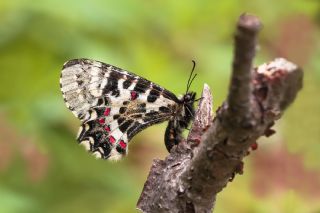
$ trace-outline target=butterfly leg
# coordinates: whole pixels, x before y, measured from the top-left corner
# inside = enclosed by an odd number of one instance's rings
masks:
[[[171,149],[174,145],[177,145],[182,138],[181,133],[182,133],[181,128],[179,128],[175,125],[175,121],[174,120],[170,120],[166,129],[165,134],[165,145],[169,153]]]

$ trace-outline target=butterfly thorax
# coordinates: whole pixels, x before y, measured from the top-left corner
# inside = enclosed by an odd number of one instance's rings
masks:
[[[165,134],[165,144],[168,151],[170,151],[173,146],[178,144],[182,139],[182,131],[188,127],[190,123],[194,116],[194,105],[196,93],[194,92],[188,92],[180,98],[176,112],[173,117],[169,121]]]

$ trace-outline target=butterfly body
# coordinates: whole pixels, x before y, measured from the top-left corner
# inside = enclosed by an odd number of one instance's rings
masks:
[[[182,130],[188,126],[192,119],[194,111],[195,92],[188,92],[179,99],[171,92],[158,85],[128,71],[97,61],[86,59],[74,59],[65,63],[62,70],[60,80],[60,86],[66,105],[73,113],[77,117],[82,121],[77,138],[78,142],[99,158],[115,160],[128,153],[128,143],[132,137],[142,130],[152,125],[166,121],[169,121],[165,136],[165,143],[168,150],[180,140]]]

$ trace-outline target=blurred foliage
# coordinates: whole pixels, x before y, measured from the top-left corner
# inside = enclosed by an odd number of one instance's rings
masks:
[[[320,187],[320,59],[320,2],[316,0],[282,0],[236,1],[232,0],[218,1],[171,1],[167,0],[155,1],[121,0],[113,1],[99,0],[87,1],[63,0],[49,1],[5,0],[0,2],[0,206],[0,212],[136,212],[135,207],[153,159],[166,157],[166,153],[163,144],[164,124],[149,128],[134,138],[128,158],[115,163],[95,159],[84,152],[74,141],[79,122],[65,107],[59,88],[59,78],[62,64],[69,59],[84,57],[103,61],[130,70],[171,90],[177,94],[184,92],[188,75],[192,66],[191,59],[197,60],[198,77],[191,87],[200,94],[204,81],[210,85],[214,95],[215,107],[219,106],[226,96],[231,64],[234,26],[238,16],[244,12],[252,13],[260,17],[264,25],[260,38],[260,50],[257,60],[257,64],[282,56],[300,64],[305,70],[304,88],[277,126],[277,134],[271,138],[261,140],[260,148],[246,160],[244,176],[239,176],[218,196],[215,212],[298,212],[320,212],[320,190],[302,190]],[[274,156],[272,162],[267,156]]]

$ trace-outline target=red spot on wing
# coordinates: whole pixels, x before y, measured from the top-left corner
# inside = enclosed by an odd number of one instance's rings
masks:
[[[127,144],[122,140],[119,142],[119,144],[122,149],[126,149]]]
[[[100,124],[104,124],[105,123],[105,119],[104,118],[100,118],[99,121]]]
[[[137,99],[138,95],[137,92],[133,91],[131,91],[131,100],[133,100]]]
[[[112,135],[110,137],[109,135],[109,140],[111,144],[114,144],[116,140],[115,139]]]
[[[106,127],[105,125],[105,130],[108,132],[110,132],[110,126],[108,124]]]
[[[105,116],[109,116],[111,111],[111,108],[106,108],[104,114]]]

